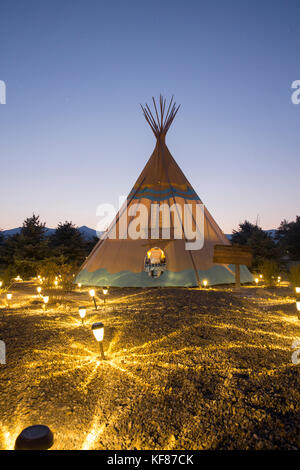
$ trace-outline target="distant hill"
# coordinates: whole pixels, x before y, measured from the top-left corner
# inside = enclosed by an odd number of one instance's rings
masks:
[[[276,229],[271,229],[269,230],[264,230],[265,234],[266,233],[274,239],[277,231]],[[232,238],[232,234],[226,234],[226,236],[230,242]],[[276,240],[275,241],[276,243]]]
[[[84,238],[87,240],[91,240],[92,238],[96,236],[96,230],[90,228],[86,226],[82,226],[78,228]],[[8,229],[10,230],[5,230],[2,232],[5,237],[10,236],[12,236],[18,233],[20,233],[21,229],[21,227],[17,227],[19,228]],[[49,236],[55,232],[55,228],[49,228],[45,227],[46,231],[46,236]]]
[[[80,226],[79,230],[84,238],[87,240],[91,240],[92,238],[97,236],[96,232],[97,231],[86,226]],[[4,236],[11,236],[21,231],[21,227],[17,227],[19,228],[14,228],[9,230],[5,230],[2,232]],[[274,238],[276,234],[276,230],[274,229],[270,229],[272,230],[265,230],[265,232],[269,234],[272,238]],[[51,228],[46,228],[46,236],[50,236],[51,234],[55,232],[55,229]],[[226,236],[231,242],[232,235],[233,234],[226,234]]]

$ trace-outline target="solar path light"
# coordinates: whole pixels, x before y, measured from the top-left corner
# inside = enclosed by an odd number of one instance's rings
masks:
[[[20,433],[16,440],[15,445],[15,450],[46,450],[51,448],[53,444],[54,440],[53,434],[51,430],[47,426],[43,425],[34,425],[26,428]]]
[[[47,305],[49,301],[49,296],[43,296],[43,303],[44,301],[43,305],[43,309],[45,310],[47,309]]]
[[[12,298],[12,293],[7,293],[6,295],[8,308],[10,306],[10,302]]]
[[[108,288],[106,287],[103,288],[104,300],[104,305],[106,302],[106,297],[105,297],[108,293]]]
[[[90,289],[89,291],[89,295],[93,298],[95,308],[97,311],[97,305],[95,297],[95,291],[94,289]]]
[[[84,324],[84,319],[86,315],[86,308],[82,306],[81,305],[78,309],[79,314],[81,318],[82,324]]]
[[[104,360],[105,358],[103,347],[104,329],[104,325],[102,322],[92,323],[92,330],[95,338],[99,344],[100,352],[101,359]]]
[[[298,313],[298,318],[300,321],[300,300],[297,300],[296,302],[296,306]]]

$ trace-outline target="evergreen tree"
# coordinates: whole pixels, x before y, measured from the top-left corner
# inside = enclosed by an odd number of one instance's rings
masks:
[[[5,238],[1,252],[2,263],[7,267],[14,265],[19,267],[19,274],[24,278],[32,276],[36,274],[36,270],[35,265],[46,257],[48,253],[48,241],[45,235],[45,224],[41,222],[39,216],[33,215],[32,217],[25,219],[20,233]]]
[[[4,257],[4,249],[5,239],[2,230],[0,230],[0,269],[5,264]]]
[[[3,247],[4,243],[4,235],[2,230],[0,228],[0,259],[1,257],[1,251]]]
[[[262,228],[255,224],[253,224],[246,220],[244,223],[239,224],[239,231],[233,230],[232,239],[233,244],[247,245],[252,248],[253,258],[252,270],[257,270],[262,264],[266,260],[272,260],[277,261],[280,255],[280,251],[278,246],[271,236],[262,230]]]
[[[46,230],[45,227],[45,223],[40,222],[40,217],[33,214],[32,217],[27,218],[23,223],[19,236],[15,236],[13,240],[15,242],[16,248],[14,253],[14,257],[19,260],[24,260],[39,261],[43,259],[47,256],[48,252],[48,240],[45,234]]]
[[[282,221],[278,229],[277,234],[278,244],[282,249],[284,254],[289,256],[290,260],[300,260],[300,216],[296,216],[296,221],[290,222],[286,220]]]
[[[86,256],[88,256],[92,250],[99,241],[99,238],[97,236],[93,236],[91,239],[86,241]]]
[[[79,230],[75,225],[70,222],[65,221],[64,223],[59,223],[56,229],[54,234],[50,236],[50,247],[53,251],[52,255],[59,256],[63,256],[66,262],[66,263],[77,264],[81,264],[86,256],[86,243]]]

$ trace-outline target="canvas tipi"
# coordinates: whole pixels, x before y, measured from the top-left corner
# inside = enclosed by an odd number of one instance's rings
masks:
[[[165,101],[161,96],[158,105],[153,98],[154,109],[153,114],[148,105],[142,106],[143,113],[156,138],[156,147],[128,196],[126,201],[81,268],[75,281],[84,285],[129,287],[174,286],[196,286],[202,284],[204,278],[211,285],[235,282],[234,265],[213,264],[214,245],[219,244],[229,245],[228,240],[199,198],[170,153],[165,142],[167,132],[179,108],[172,99],[167,107]],[[252,276],[246,266],[241,266],[241,282],[252,282]]]

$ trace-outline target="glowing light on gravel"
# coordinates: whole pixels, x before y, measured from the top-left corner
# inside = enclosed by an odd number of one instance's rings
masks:
[[[105,429],[105,424],[100,425],[99,426],[97,417],[95,417],[93,421],[92,427],[91,431],[88,434],[83,444],[82,449],[83,450],[90,450],[93,448],[93,444],[97,441]]]
[[[295,316],[285,316],[281,318],[283,319],[281,320],[283,320],[289,323],[295,324],[299,323],[299,319]]]
[[[15,441],[22,429],[21,425],[19,425],[15,426],[13,431],[9,431],[7,427],[7,426],[4,425],[0,423],[0,429],[2,436],[4,448],[4,450],[14,450]]]
[[[158,385],[150,384],[143,379],[145,378],[141,378],[129,370],[117,365],[115,362],[111,361],[107,361],[106,360],[105,365],[109,365],[114,368],[123,373],[127,375],[132,379],[136,381],[141,386],[148,389],[151,393],[160,388],[160,386]]]
[[[249,374],[250,380],[259,385],[270,375],[277,383],[282,371],[289,371],[291,365],[287,360],[291,353],[291,343],[298,333],[295,305],[295,296],[283,297],[258,289],[248,287],[237,305],[229,298],[224,312],[219,301],[211,309],[205,305],[190,311],[186,317],[179,318],[171,311],[169,320],[176,318],[175,325],[170,321],[160,323],[159,315],[153,317],[151,308],[157,305],[157,290],[153,291],[151,300],[150,295],[140,292],[116,299],[116,291],[112,292],[114,307],[109,306],[101,314],[101,319],[110,327],[104,341],[108,359],[100,362],[98,353],[92,344],[90,349],[90,337],[85,338],[85,330],[76,326],[80,319],[78,312],[78,291],[68,304],[69,310],[60,310],[54,306],[45,316],[39,307],[26,310],[26,321],[30,315],[40,315],[41,332],[51,332],[52,337],[59,333],[59,342],[44,343],[36,340],[33,353],[25,362],[24,384],[19,389],[24,391],[20,408],[15,405],[11,416],[5,420],[6,428],[0,426],[0,436],[1,448],[13,449],[17,435],[27,424],[27,420],[37,418],[31,397],[39,412],[47,404],[47,412],[56,422],[59,437],[54,448],[98,449],[124,445],[123,423],[128,419],[132,424],[132,416],[136,411],[134,397],[141,396],[142,403],[154,403],[152,397],[163,399],[169,394],[174,398],[177,391],[173,389],[170,377],[184,377],[189,385],[189,377],[202,377],[205,386],[205,377],[221,377],[220,387],[223,394],[223,376],[238,374]],[[143,315],[141,326],[146,325],[144,306],[150,310],[150,321],[158,321],[158,332],[146,328],[139,337],[140,320],[137,314],[141,311]],[[162,429],[165,448],[176,448],[178,441],[168,429]],[[199,391],[199,400],[201,407],[211,405],[211,399],[206,400]],[[196,444],[193,440],[189,441],[189,428],[183,442],[191,447]],[[132,445],[141,445],[132,427]],[[89,314],[89,321],[99,321],[99,313]],[[241,379],[233,377],[229,384],[229,389],[237,387],[235,383]],[[60,390],[54,401],[47,399],[53,391]],[[18,429],[19,417],[26,417],[26,421]],[[195,297],[194,305],[197,299],[196,289],[188,289]],[[21,304],[23,308],[28,299],[24,296]],[[65,412],[68,416],[68,426],[65,426]],[[157,314],[166,312],[158,306]],[[195,341],[189,342],[191,334]],[[84,415],[82,422],[76,420]],[[214,435],[209,437],[214,443]],[[76,398],[72,404],[73,393]],[[22,299],[18,292],[16,297]],[[257,382],[259,375],[262,380]]]
[[[97,375],[97,373],[98,369],[101,364],[100,360],[99,362],[98,360],[92,371],[84,381],[78,388],[78,389],[83,391],[87,389],[88,385],[94,380]]]

